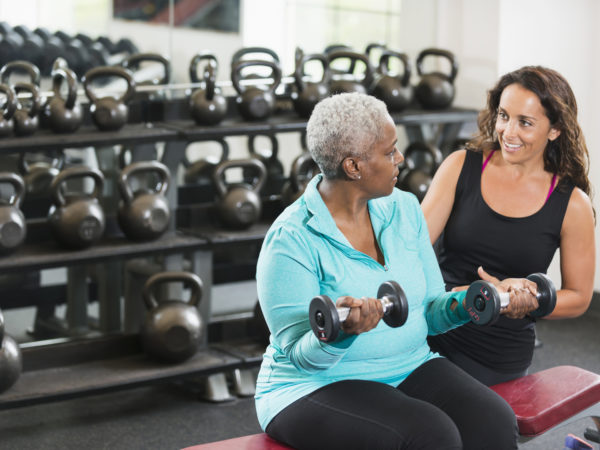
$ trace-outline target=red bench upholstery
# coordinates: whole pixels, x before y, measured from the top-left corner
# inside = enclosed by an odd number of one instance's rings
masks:
[[[592,417],[600,427],[600,375],[572,366],[558,366],[490,387],[508,402],[516,414],[520,433],[525,439],[535,437],[557,426],[585,417]],[[189,447],[183,450],[290,450],[288,446],[279,443],[262,433],[232,439]]]
[[[188,447],[184,450],[255,450],[290,450],[291,448],[272,439],[264,433],[257,434],[210,443]]]
[[[600,375],[588,371],[574,366],[558,366],[490,387],[508,402],[516,414],[520,433],[523,437],[534,437],[543,433],[556,426],[564,424],[582,417],[591,417],[596,418],[596,423],[600,423]]]

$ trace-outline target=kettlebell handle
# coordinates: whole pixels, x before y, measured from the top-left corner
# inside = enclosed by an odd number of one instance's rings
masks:
[[[365,53],[370,62],[371,53],[374,49],[378,49],[382,51],[382,52],[387,50],[387,46],[383,43],[371,43],[369,44],[368,44],[365,50]]]
[[[85,166],[73,166],[75,167],[70,167],[61,171],[53,180],[50,187],[52,196],[55,204],[59,206],[63,206],[67,203],[61,189],[61,185],[69,179],[87,177],[92,178],[95,182],[94,189],[90,195],[90,197],[99,198],[103,188],[104,178],[101,172],[95,169]]]
[[[16,95],[18,96],[19,92],[25,91],[31,93],[31,105],[27,114],[31,117],[35,117],[38,113],[40,109],[41,103],[40,99],[39,90],[37,86],[31,83],[24,83],[20,82],[14,84],[14,90]]]
[[[140,63],[145,62],[158,62],[163,68],[163,77],[157,80],[153,80],[152,84],[164,85],[169,83],[171,78],[171,65],[169,60],[163,56],[157,53],[136,53],[125,59],[122,63],[123,68],[133,71],[139,70]]]
[[[5,334],[5,328],[4,317],[1,309],[0,311],[0,343],[3,342]]]
[[[65,158],[64,154],[62,150],[55,150],[59,156],[52,157],[52,161],[49,165],[50,168],[61,169],[64,163],[64,158]],[[26,156],[29,152],[21,152],[19,159],[19,165],[20,169],[24,174],[28,174],[31,171],[29,162],[27,160]],[[45,156],[50,156],[49,154]]]
[[[332,62],[337,59],[347,58],[353,61],[360,61],[364,63],[365,67],[365,74],[363,80],[359,82],[368,89],[372,85],[374,78],[374,73],[373,67],[368,59],[367,55],[351,51],[345,50],[338,50],[331,52],[328,56],[330,66]]]
[[[191,296],[188,303],[192,306],[196,306],[199,304],[202,294],[203,288],[203,284],[200,278],[194,273],[179,271],[169,271],[165,272],[161,272],[153,275],[146,281],[142,292],[142,296],[148,310],[153,310],[158,306],[158,302],[154,294],[154,290],[156,286],[169,282],[175,282],[180,281],[191,288]]]
[[[0,172],[0,184],[11,184],[14,189],[14,193],[9,201],[9,205],[19,208],[23,199],[23,195],[25,190],[25,185],[23,179],[18,175],[12,172]]]
[[[418,167],[415,167],[414,163],[410,157],[414,153],[422,152],[430,154],[434,163],[430,175],[433,176],[435,172],[443,160],[443,155],[440,149],[433,145],[429,143],[422,141],[415,141],[406,148],[404,152],[404,159],[406,162],[406,166],[411,170],[418,169]]]
[[[54,70],[60,68],[69,68],[68,63],[65,58],[58,56],[54,61],[52,65],[52,70]]]
[[[201,142],[217,142],[221,145],[222,151],[221,155],[217,164],[219,164],[227,160],[229,156],[230,149],[227,141],[223,138],[216,138],[214,139],[204,140]],[[186,168],[192,166],[196,162],[190,162],[186,155],[183,160],[183,164]],[[194,143],[189,141],[188,146]],[[199,141],[194,141],[197,142]]]
[[[118,186],[123,197],[126,203],[131,203],[135,197],[129,184],[129,177],[135,173],[146,172],[153,172],[158,173],[160,180],[156,194],[164,196],[169,186],[171,177],[168,168],[162,163],[152,160],[154,161],[140,161],[129,164],[122,170],[118,180],[119,182]]]
[[[18,60],[7,63],[0,69],[0,83],[8,84],[9,75],[14,72],[18,72],[25,73],[30,76],[30,83],[39,86],[41,78],[40,72],[38,68],[34,65],[27,61],[21,60]]]
[[[242,94],[246,91],[241,86],[240,82],[241,78],[241,70],[247,67],[254,66],[263,66],[271,68],[271,77],[273,81],[270,87],[267,91],[273,94],[281,81],[282,73],[279,63],[275,61],[255,60],[244,60],[236,63],[232,66],[231,76],[233,85],[238,94]]]
[[[12,118],[17,108],[17,101],[16,94],[14,90],[10,85],[2,83],[0,86],[0,91],[6,96],[6,100],[2,108],[2,118],[7,121]]]
[[[215,77],[218,70],[218,61],[216,57],[213,53],[206,51],[197,53],[190,62],[189,69],[189,76],[192,83],[199,83],[200,79],[198,76],[198,67],[199,63],[203,61],[207,61],[207,65],[211,65],[214,66]]]
[[[265,166],[261,161],[256,158],[249,158],[245,159],[229,160],[218,164],[213,173],[213,180],[219,195],[223,198],[227,193],[227,187],[224,180],[224,172],[229,169],[234,167],[249,168],[254,168],[258,172],[258,176],[252,188],[253,192],[259,192],[265,182],[267,175],[267,171]]]
[[[269,161],[273,161],[277,160],[278,152],[279,148],[277,139],[275,135],[269,134],[253,134],[248,136],[248,145],[249,151],[251,155],[258,155],[256,149],[255,141],[257,136],[264,136],[268,137],[271,143],[271,152],[270,156],[266,159]]]
[[[74,108],[77,95],[77,84],[76,77],[73,71],[67,67],[60,67],[58,68],[54,68],[51,73],[53,84],[54,97],[60,97],[60,88],[63,81],[66,81],[68,88],[67,96],[65,100],[65,108],[70,110]]]
[[[422,66],[424,58],[431,55],[436,56],[443,57],[449,60],[451,65],[451,69],[450,74],[443,76],[446,76],[450,82],[453,82],[458,72],[458,65],[455,58],[453,53],[449,51],[444,49],[434,48],[428,48],[421,51],[418,56],[416,62],[416,66],[419,76],[423,76],[423,71]]]
[[[314,166],[318,168],[312,157],[309,152],[305,151],[298,156],[294,161],[291,168],[291,175],[290,179],[292,186],[295,191],[300,191],[303,186],[300,186],[307,182],[301,183],[300,179],[300,175],[306,173],[310,166]]]
[[[296,66],[294,74],[295,83],[300,93],[306,89],[306,82],[303,78],[305,74],[304,68],[307,62],[315,60],[321,63],[323,70],[323,74],[320,80],[314,83],[327,85],[331,78],[331,72],[329,68],[329,60],[327,56],[323,54],[313,53],[315,54],[302,54],[296,59]]]
[[[124,68],[116,66],[100,66],[88,70],[83,77],[83,84],[85,92],[91,102],[96,103],[98,100],[97,96],[93,93],[90,84],[93,79],[103,76],[111,76],[123,78],[127,83],[127,88],[124,94],[117,100],[122,103],[123,103],[130,99],[135,93],[135,87],[136,85],[131,72]]]
[[[257,53],[270,55],[273,61],[280,62],[280,59],[276,52],[271,49],[265,47],[255,46],[250,47],[245,47],[238,50],[233,54],[231,61],[232,66],[236,64],[241,61],[243,56],[248,54]]]
[[[400,82],[402,86],[407,86],[410,80],[411,74],[411,70],[409,61],[408,56],[404,53],[399,52],[390,50],[384,50],[381,55],[379,60],[378,71],[384,76],[389,74],[389,62],[390,58],[395,58],[399,60],[402,64],[403,68],[403,74],[400,78]]]

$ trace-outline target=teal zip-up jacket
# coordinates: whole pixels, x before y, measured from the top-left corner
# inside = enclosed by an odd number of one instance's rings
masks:
[[[255,399],[259,423],[264,430],[277,413],[296,400],[330,383],[350,379],[370,380],[397,386],[417,367],[438,355],[430,351],[426,341],[427,335],[443,333],[468,321],[460,312],[448,309],[453,297],[461,303],[466,292],[446,293],[441,273],[429,237],[425,220],[415,195],[395,189],[389,196],[368,201],[368,207],[374,232],[385,259],[383,266],[371,257],[354,249],[336,225],[317,188],[323,175],[317,175],[311,180],[304,194],[275,220],[265,237],[257,263],[257,288],[261,308],[271,331],[270,344],[266,350],[257,379]],[[348,335],[342,332],[335,342],[327,343],[319,341],[311,330],[308,314],[310,300],[317,295],[327,295],[335,302],[339,296],[375,297],[380,283],[393,279],[401,285],[408,299],[409,311],[407,322],[401,327],[391,328],[381,320],[377,327],[359,335]]]

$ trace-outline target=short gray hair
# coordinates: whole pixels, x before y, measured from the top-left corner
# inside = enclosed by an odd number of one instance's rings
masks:
[[[374,144],[383,138],[385,122],[391,119],[384,103],[374,97],[358,93],[342,93],[324,99],[315,106],[307,125],[307,143],[310,154],[317,164],[326,178],[332,179],[341,177],[341,164],[344,159],[351,156],[356,156],[368,158],[370,150]]]

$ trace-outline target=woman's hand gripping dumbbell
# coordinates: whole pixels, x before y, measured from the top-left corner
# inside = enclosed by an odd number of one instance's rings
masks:
[[[508,306],[510,302],[510,292],[499,292],[493,284],[487,281],[479,280],[471,284],[467,290],[466,296],[464,300],[464,305],[465,309],[470,316],[472,322],[481,325],[485,325],[490,324],[496,321],[500,315],[500,311]],[[542,273],[535,273],[528,276],[527,279],[533,281],[537,286],[537,292],[536,297],[538,304],[538,308],[527,314],[534,317],[543,317],[551,314],[555,307],[557,298],[555,286],[551,279],[546,275]]]
[[[348,307],[336,307],[333,301],[328,296],[323,295],[312,298],[309,309],[309,319],[313,332],[319,340],[326,342],[334,341],[338,335],[342,324],[347,318],[350,313],[352,308]],[[380,285],[377,294],[377,300],[380,301],[383,308],[383,319],[386,324],[391,327],[400,327],[405,323],[408,315],[408,304],[406,296],[399,284],[393,281],[386,281]]]

